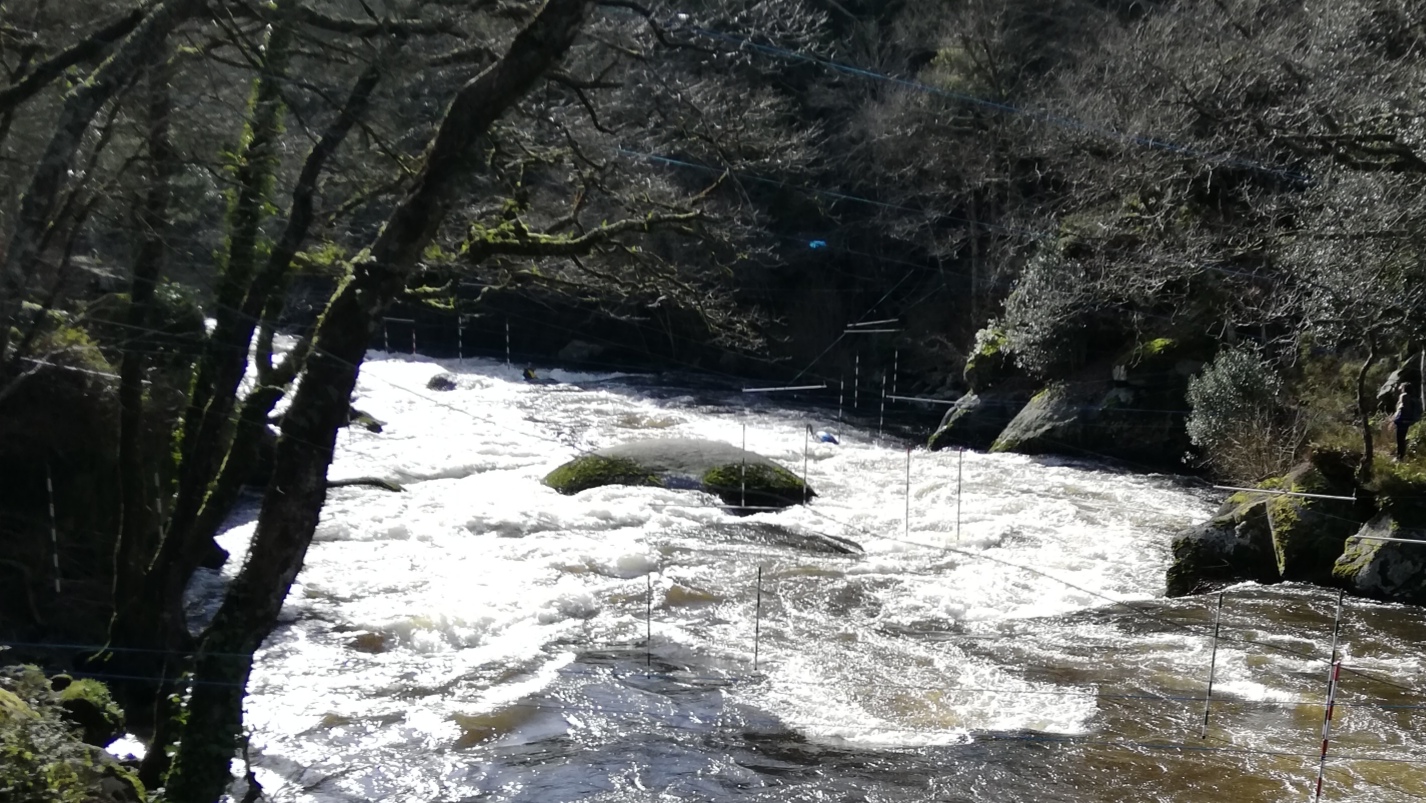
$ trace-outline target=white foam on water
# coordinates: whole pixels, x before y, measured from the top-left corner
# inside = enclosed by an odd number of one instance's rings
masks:
[[[808,480],[820,495],[809,507],[737,519],[704,494],[648,488],[599,488],[566,498],[539,483],[544,474],[587,449],[648,437],[700,437],[740,444],[747,424],[747,446],[802,474],[806,425],[828,429],[830,422],[769,406],[742,409],[645,395],[607,375],[551,372],[562,385],[525,384],[513,365],[374,356],[363,367],[354,405],[385,423],[379,435],[357,428],[339,433],[331,478],[377,476],[405,484],[403,494],[356,486],[332,491],[285,617],[298,622],[271,639],[255,671],[248,715],[267,755],[317,763],[374,750],[448,749],[459,736],[452,712],[485,713],[549,688],[582,646],[639,645],[648,626],[658,653],[725,666],[731,677],[751,675],[757,567],[765,568],[759,683],[735,683],[726,693],[732,701],[756,705],[813,740],[869,746],[957,744],[976,731],[1087,732],[1097,711],[1090,687],[1039,680],[946,643],[896,638],[888,629],[916,624],[986,633],[1007,622],[1040,620],[1158,596],[1168,555],[1162,534],[1210,515],[1210,505],[1162,480],[1013,455],[912,451],[910,535],[906,526],[906,450],[849,427],[836,427],[842,445],[811,443],[806,451]],[[867,550],[860,558],[811,553],[706,535],[712,525],[736,529],[760,523],[853,539]],[[609,705],[665,715],[644,695],[632,694]],[[458,375],[455,391],[428,391],[425,382],[442,371]],[[251,524],[222,536],[238,563]],[[353,648],[356,633],[377,634],[381,652]],[[373,776],[353,784],[380,792],[393,781]],[[655,590],[652,623],[645,622],[650,577]],[[658,421],[658,428],[630,430],[630,421]]]

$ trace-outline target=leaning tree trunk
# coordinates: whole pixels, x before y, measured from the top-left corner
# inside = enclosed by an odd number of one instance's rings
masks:
[[[212,536],[231,510],[249,473],[245,469],[256,462],[257,443],[243,440],[260,436],[268,415],[292,377],[259,376],[263,386],[254,391],[227,437],[217,428],[206,433],[214,439],[203,444],[212,454],[200,453],[185,460],[184,471],[189,481],[180,491],[178,504],[136,599],[111,630],[117,642],[127,639],[143,643],[137,645],[152,649],[180,646],[187,631],[182,612],[182,596],[189,580],[210,550]],[[319,180],[327,164],[366,109],[381,75],[384,57],[373,62],[354,85],[343,108],[308,155],[294,190],[292,205],[284,230],[244,301],[237,321],[254,320],[262,313],[262,303],[283,287],[293,260],[310,229],[314,216],[314,200]],[[236,399],[236,380],[225,392],[221,417],[228,420]],[[247,362],[245,344],[235,362],[239,378]],[[245,342],[251,338],[252,326],[249,322],[237,336]],[[305,355],[297,355],[291,366],[294,374]],[[225,376],[235,367],[231,364],[223,369]]]
[[[247,560],[200,645],[185,722],[168,788],[170,798],[181,803],[216,800],[230,781],[229,765],[237,746],[242,719],[242,701],[254,653],[274,627],[283,602],[304,559],[326,498],[326,473],[339,427],[345,422],[360,363],[382,312],[400,290],[443,218],[454,185],[472,172],[471,145],[561,59],[573,42],[593,4],[592,0],[549,0],[529,25],[516,36],[505,56],[466,84],[456,95],[426,153],[423,169],[410,192],[392,213],[364,260],[356,265],[327,308],[316,333],[313,352],[283,425],[274,469]]]

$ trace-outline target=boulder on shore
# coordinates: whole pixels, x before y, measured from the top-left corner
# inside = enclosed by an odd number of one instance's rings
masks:
[[[543,483],[562,494],[574,494],[591,488],[609,485],[625,485],[693,489],[712,493],[734,509],[768,507],[782,508],[808,501],[817,494],[795,474],[766,457],[722,442],[702,439],[669,438],[635,441],[591,452],[561,465],[544,478]]]
[[[1332,451],[1320,451],[1285,475],[1267,481],[1256,491],[1242,491],[1232,495],[1212,520],[1177,534],[1173,541],[1173,561],[1166,573],[1168,597],[1199,593],[1237,582],[1254,581],[1265,584],[1288,581],[1353,587],[1347,575],[1363,567],[1347,560],[1355,569],[1345,569],[1343,550],[1360,558],[1364,553],[1349,538],[1372,512],[1357,497],[1350,456]],[[1365,590],[1355,591],[1361,595],[1386,598]]]
[[[984,450],[989,448],[1004,429],[1020,412],[1031,399],[1032,387],[1026,383],[1011,383],[1006,386],[984,391],[967,393],[955,402],[946,413],[936,431],[928,440],[928,448],[938,450],[954,446]]]

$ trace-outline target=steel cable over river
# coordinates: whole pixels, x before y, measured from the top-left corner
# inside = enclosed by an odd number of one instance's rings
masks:
[[[1316,778],[1336,593],[1299,586],[1232,588],[1225,597],[1207,736],[1200,739],[1216,598],[1163,599],[1170,533],[1211,516],[1217,499],[1173,477],[1131,474],[1066,460],[965,453],[959,501],[956,453],[913,453],[907,526],[906,446],[804,411],[677,379],[554,372],[555,385],[522,383],[518,366],[374,355],[362,368],[357,405],[386,424],[380,434],[354,428],[340,436],[330,479],[375,476],[404,484],[406,492],[334,488],[280,627],[258,656],[246,711],[256,776],[272,799],[287,801],[704,801],[1280,801],[1309,799]],[[1343,671],[1321,799],[1381,802],[1426,798],[1426,689],[1420,682],[1426,619],[1418,609],[1349,600],[1339,639]],[[807,425],[838,432],[841,444],[811,443],[807,479],[819,495],[810,506],[736,517],[695,491],[606,486],[563,497],[539,483],[551,469],[587,450],[650,437],[692,437],[739,443],[746,425],[748,448],[800,472]],[[234,572],[253,527],[249,512],[221,537]],[[826,534],[859,542],[865,554],[839,555],[795,545]],[[194,606],[213,605],[222,583],[212,577],[194,589]],[[442,370],[458,378],[450,392],[422,390]]]

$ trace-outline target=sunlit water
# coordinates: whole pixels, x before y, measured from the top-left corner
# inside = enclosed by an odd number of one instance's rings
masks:
[[[1189,483],[1022,456],[912,450],[907,511],[907,448],[869,431],[729,392],[681,391],[644,378],[554,373],[561,385],[531,386],[503,364],[374,358],[363,367],[356,405],[386,422],[384,433],[342,432],[331,478],[378,476],[403,482],[405,494],[352,487],[334,490],[279,629],[258,657],[247,713],[258,776],[272,799],[299,801],[803,801],[1307,801],[1317,776],[1335,594],[1320,589],[1246,586],[1226,594],[1206,738],[1201,738],[1212,645],[1213,599],[1162,599],[1171,532],[1211,515],[1215,498]],[[1419,682],[1426,622],[1417,610],[1349,600],[1341,637],[1343,673],[1322,799],[1401,802],[1426,797],[1426,695]],[[841,445],[812,443],[807,455],[809,481],[819,494],[810,507],[736,518],[696,492],[611,486],[564,498],[539,483],[545,473],[584,450],[647,437],[701,437],[741,444],[802,472],[806,426],[839,432]],[[787,545],[787,534],[853,538],[866,553],[847,557]],[[459,374],[458,390],[426,391],[426,380],[444,369]],[[223,544],[241,554],[251,522],[223,535]]]

